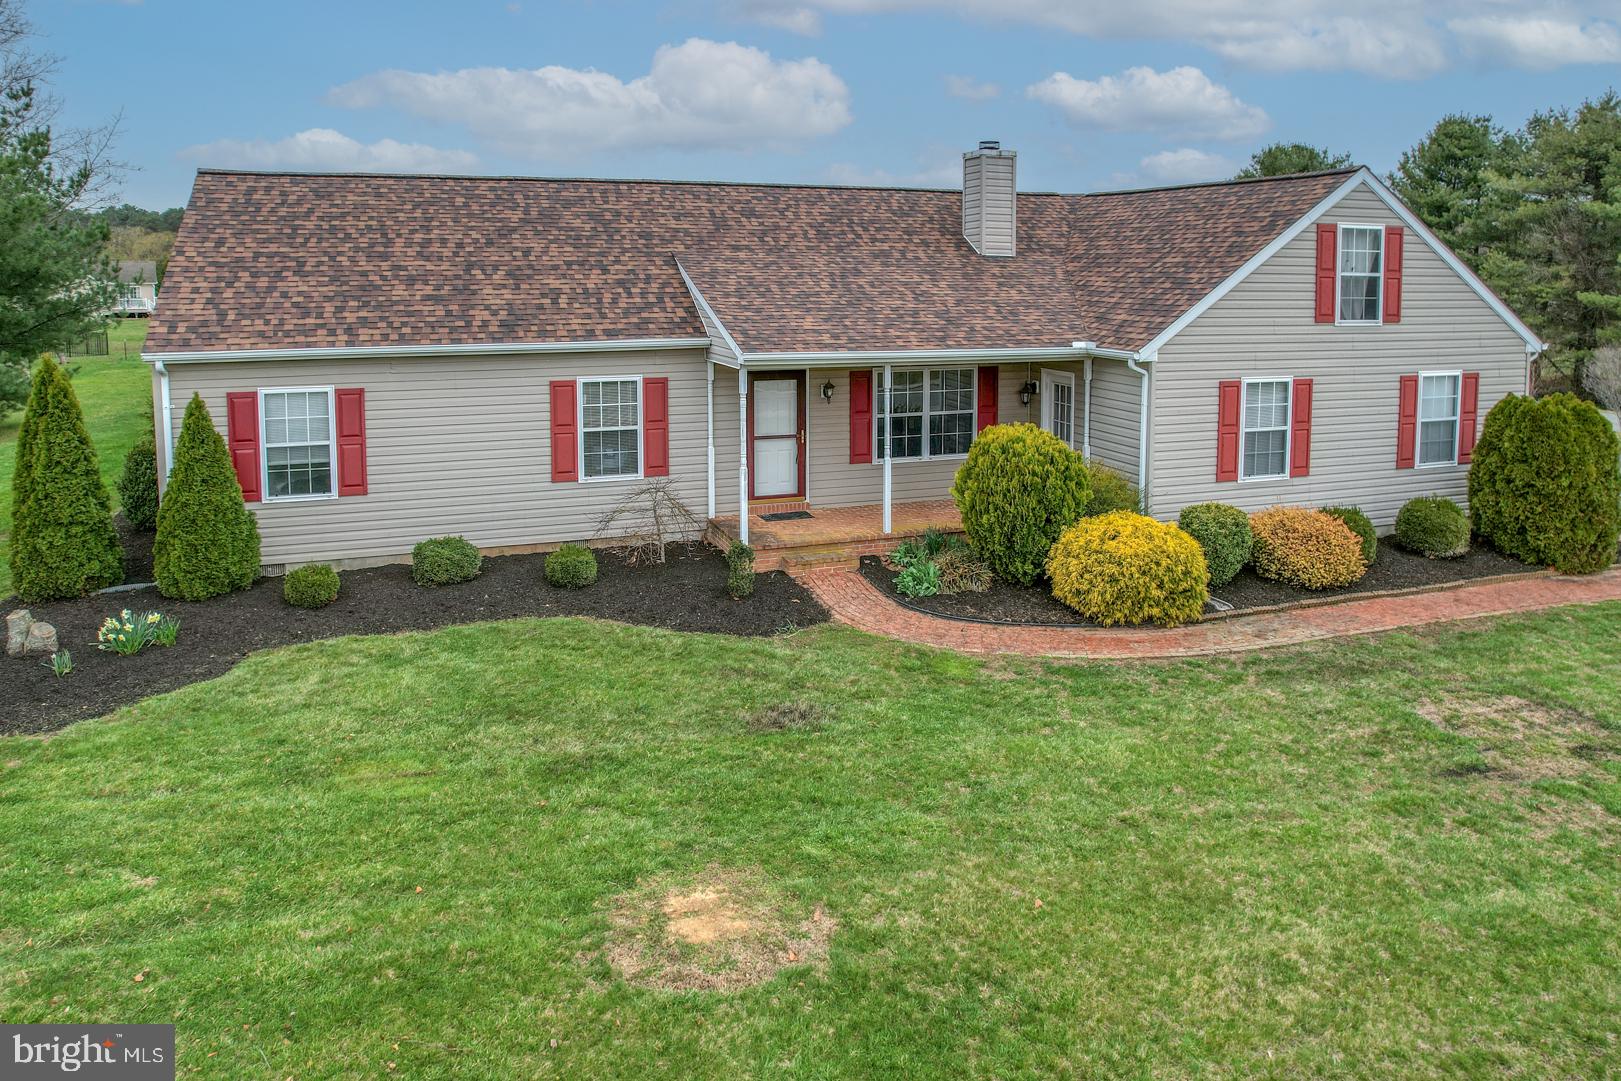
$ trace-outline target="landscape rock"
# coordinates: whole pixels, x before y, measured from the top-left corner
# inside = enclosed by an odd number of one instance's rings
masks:
[[[50,656],[55,654],[59,648],[57,631],[53,625],[42,621],[34,621],[29,628],[24,642],[22,656]]]
[[[29,630],[35,622],[29,609],[16,609],[6,615],[6,651],[8,656],[17,657],[23,655]]]

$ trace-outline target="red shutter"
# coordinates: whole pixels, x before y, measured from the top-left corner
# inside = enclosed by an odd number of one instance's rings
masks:
[[[227,447],[246,502],[257,502],[262,500],[261,484],[258,392],[234,392],[227,394]]]
[[[644,428],[643,432],[644,450],[644,462],[643,475],[647,477],[661,477],[669,475],[669,379],[664,377],[644,379]]]
[[[579,480],[579,444],[577,406],[577,384],[571,380],[559,380],[550,382],[550,425],[552,469],[552,482],[571,482]]]
[[[998,423],[999,373],[998,366],[982,366],[978,368],[977,387],[977,431]]]
[[[367,467],[365,417],[365,393],[363,388],[348,388],[334,390],[336,419],[338,482],[338,496],[367,495]]]
[[[1315,321],[1319,323],[1332,323],[1336,322],[1337,300],[1337,226],[1330,224],[1318,224],[1317,229]]]
[[[873,459],[873,397],[872,374],[871,370],[856,370],[849,373],[849,386],[850,446],[849,461],[853,464],[871,463]]]
[[[1241,432],[1242,384],[1240,380],[1225,380],[1218,384],[1218,416],[1217,481],[1237,481],[1239,476],[1239,452]]]
[[[1401,469],[1414,468],[1415,458],[1419,388],[1419,377],[1415,375],[1401,375],[1398,422],[1398,438],[1396,468]]]
[[[1313,379],[1297,379],[1292,383],[1290,477],[1308,476],[1310,467]]]
[[[1476,439],[1480,372],[1464,372],[1461,381],[1459,430],[1458,441],[1458,463],[1468,463],[1472,462],[1472,452]]]
[[[1400,323],[1401,317],[1404,228],[1391,226],[1385,229],[1383,317],[1383,323]]]

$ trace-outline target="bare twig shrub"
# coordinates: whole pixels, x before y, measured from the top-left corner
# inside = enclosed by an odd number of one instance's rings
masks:
[[[681,501],[671,478],[658,478],[647,482],[625,496],[598,519],[595,537],[617,541],[614,547],[632,565],[664,563],[666,545],[681,542],[689,547],[700,538],[705,527],[705,522]]]
[[[1621,346],[1609,345],[1596,349],[1587,365],[1584,375],[1584,386],[1603,408],[1621,412]]]

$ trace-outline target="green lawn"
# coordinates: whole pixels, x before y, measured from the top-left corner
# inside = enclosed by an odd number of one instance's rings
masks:
[[[7,1021],[177,1022],[183,1078],[1150,1077],[1596,1077],[1621,1072],[1621,729],[1621,604],[1452,629],[1249,657],[1128,666],[963,658],[826,627],[771,641],[691,636],[579,620],[521,621],[315,643],[251,657],[229,675],[42,738],[0,744],[0,1008]],[[820,902],[837,925],[826,969],[791,968],[764,985],[725,994],[629,987],[602,957],[612,898],[650,877],[706,872],[756,874],[801,913]],[[756,732],[746,714],[791,699],[825,709],[821,727]]]
[[[139,359],[148,324],[147,319],[123,319],[110,322],[108,357],[74,357],[66,362],[77,370],[73,383],[85,416],[87,428],[99,456],[102,474],[108,486],[115,510],[119,506],[115,484],[125,456],[144,429],[148,419],[151,396],[151,372]],[[16,437],[23,413],[16,411],[0,421],[0,599],[11,595],[8,539],[12,520],[12,490]]]

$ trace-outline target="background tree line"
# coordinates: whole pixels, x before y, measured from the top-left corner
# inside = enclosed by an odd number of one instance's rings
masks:
[[[1543,385],[1562,383],[1604,399],[1621,370],[1621,97],[1612,90],[1577,107],[1535,113],[1517,130],[1502,129],[1489,115],[1447,115],[1402,156],[1387,179],[1394,192],[1551,346],[1543,361]],[[1240,178],[1344,167],[1351,157],[1302,144],[1277,144],[1256,153]]]

